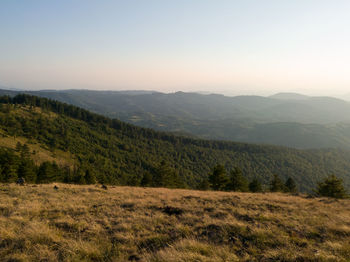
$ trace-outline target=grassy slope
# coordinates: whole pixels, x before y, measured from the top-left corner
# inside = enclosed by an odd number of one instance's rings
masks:
[[[65,166],[74,167],[74,156],[68,152],[63,151],[57,149],[53,150],[33,139],[29,139],[21,136],[13,136],[9,135],[6,131],[6,126],[0,126],[0,147],[15,149],[18,142],[22,144],[22,145],[27,144],[31,153],[31,157],[36,164],[40,164],[46,161],[54,161],[61,166]],[[29,110],[26,106],[21,108],[16,108],[11,114],[30,119],[32,118],[33,114],[39,114],[46,117],[54,121],[57,117],[57,114],[50,112],[43,112],[39,107]]]
[[[0,147],[11,149],[15,149],[18,142],[22,144],[22,145],[27,144],[31,153],[31,158],[34,162],[34,163],[38,165],[46,161],[51,161],[49,162],[55,161],[58,165],[63,167],[65,166],[74,167],[74,158],[69,152],[65,152],[61,150],[49,150],[42,145],[36,141],[32,139],[31,140],[23,137],[15,137],[6,135],[6,132],[0,129]]]
[[[107,190],[103,190],[96,186],[76,186],[59,184],[59,190],[54,190],[52,185],[26,186],[0,185],[0,256],[3,261],[77,261],[126,261],[130,260],[153,261],[348,261],[350,257],[350,200],[308,199],[302,196],[291,196],[279,194],[260,194],[234,193],[123,187],[111,187]],[[166,206],[177,207],[182,214],[170,215],[166,213]]]

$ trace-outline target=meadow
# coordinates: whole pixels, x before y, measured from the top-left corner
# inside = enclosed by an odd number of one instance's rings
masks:
[[[350,200],[339,200],[324,198],[312,198],[305,195],[291,195],[279,193],[240,193],[154,188],[120,187],[108,186],[107,190],[98,185],[84,186],[60,184],[28,185],[0,184],[0,261],[144,261],[149,262],[172,261],[350,261]]]

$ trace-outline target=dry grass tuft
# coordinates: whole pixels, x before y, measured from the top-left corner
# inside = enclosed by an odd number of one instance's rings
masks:
[[[25,186],[7,185],[0,185],[0,261],[145,261],[149,262],[168,261],[350,261],[350,200],[336,200],[276,194],[264,194],[209,192],[147,188],[109,187],[107,191],[95,186],[80,186],[59,184],[59,190],[54,190],[52,185]]]

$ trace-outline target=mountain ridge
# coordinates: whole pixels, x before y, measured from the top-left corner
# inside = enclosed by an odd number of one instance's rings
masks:
[[[274,99],[269,97],[253,96],[243,96],[229,97],[218,94],[203,95],[195,93],[177,92],[168,94],[150,91],[138,93],[134,91],[124,93],[119,91],[66,90],[62,91],[28,91],[24,93],[50,98],[72,104],[103,115],[137,125],[163,131],[188,134],[197,138],[227,140],[241,142],[279,145],[303,149],[318,148],[350,148],[350,103],[331,97],[309,97],[309,99],[299,100]],[[0,90],[0,94],[16,95],[21,92]]]

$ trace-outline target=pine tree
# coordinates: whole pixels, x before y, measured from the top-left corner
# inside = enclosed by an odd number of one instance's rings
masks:
[[[28,145],[26,144],[24,144],[21,149],[21,157],[24,158],[29,159],[30,157],[30,150]]]
[[[297,192],[297,187],[295,181],[290,177],[289,177],[286,182],[285,184],[285,188],[286,192],[294,193]]]
[[[153,185],[153,178],[151,173],[149,172],[145,172],[142,178],[141,182],[141,186],[145,187],[149,187]]]
[[[167,163],[163,160],[157,168],[156,167],[155,173],[153,177],[153,180],[154,186],[159,187],[169,187],[171,186],[173,181],[174,171],[169,167]]]
[[[337,198],[344,198],[348,197],[348,195],[343,185],[343,183],[342,179],[338,178],[334,175],[332,175],[325,178],[323,182],[318,183],[318,186],[316,192],[319,196],[323,196]]]
[[[231,191],[235,191],[246,192],[248,191],[248,180],[243,176],[242,172],[238,167],[234,167],[230,172],[229,179],[229,181],[227,185],[227,189]]]
[[[54,181],[55,173],[51,163],[49,162],[43,162],[40,166],[37,175],[37,183],[47,183],[52,182]]]
[[[33,183],[35,183],[36,179],[36,175],[34,163],[31,161],[27,159],[22,159],[22,160],[18,168],[18,175],[19,179],[21,177],[25,179],[25,181]]]
[[[1,176],[2,178],[2,182],[6,182],[10,183],[12,182],[16,182],[18,178],[16,167],[16,166],[9,162],[9,163],[4,164]]]
[[[19,142],[17,142],[16,145],[16,151],[19,152],[20,152],[22,148],[22,144]]]
[[[252,192],[256,193],[257,192],[262,192],[262,186],[259,180],[255,178],[249,183],[249,191]]]
[[[228,179],[224,166],[220,165],[216,165],[212,170],[210,174],[209,175],[209,181],[210,185],[213,190],[223,190],[227,187]]]
[[[200,190],[209,190],[210,188],[210,184],[208,178],[205,178],[199,183],[198,188]]]
[[[270,184],[270,191],[273,192],[280,192],[284,191],[284,185],[282,181],[279,177],[279,176],[275,174]]]
[[[95,174],[90,170],[88,168],[85,172],[85,180],[86,184],[94,184],[96,183],[96,179]]]

